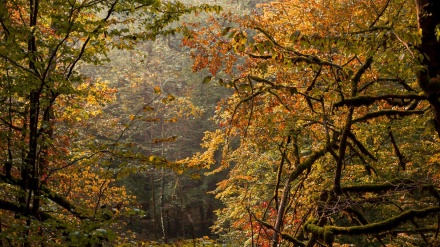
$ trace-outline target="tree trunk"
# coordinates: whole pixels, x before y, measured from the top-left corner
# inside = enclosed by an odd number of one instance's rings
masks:
[[[205,212],[203,204],[203,201],[201,201],[199,205],[200,222],[200,230],[199,232],[203,234],[201,235],[205,235],[206,231],[206,225],[205,216]]]
[[[165,209],[165,184],[164,169],[162,166],[161,173],[161,194],[160,198],[161,208],[160,213],[162,230],[163,238],[164,243],[167,243],[168,239],[167,238],[166,220],[165,215],[166,214]]]
[[[437,28],[440,24],[440,1],[434,0],[415,0],[417,9],[418,25],[419,29],[422,33],[421,44],[418,45],[417,49],[423,56],[420,63],[425,67],[417,72],[417,76],[419,85],[426,95],[433,111],[435,128],[440,137],[440,56],[440,43],[437,37],[436,32]]]
[[[153,214],[153,228],[154,236],[156,241],[158,240],[157,231],[157,223],[158,219],[156,211],[156,207],[155,192],[154,175],[154,171],[151,175],[150,179],[151,179],[152,192],[152,196]]]

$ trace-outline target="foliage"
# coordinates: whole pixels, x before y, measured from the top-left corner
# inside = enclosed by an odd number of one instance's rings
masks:
[[[215,178],[204,178],[203,173],[197,167],[189,169],[176,161],[192,155],[201,148],[199,144],[205,130],[213,128],[214,123],[209,120],[213,113],[215,103],[225,91],[222,87],[213,88],[208,85],[200,85],[204,73],[194,74],[191,70],[191,61],[188,55],[188,50],[179,47],[181,37],[177,35],[160,38],[154,41],[139,43],[130,50],[111,50],[108,55],[111,61],[103,65],[86,65],[81,67],[82,72],[97,80],[105,81],[107,85],[117,89],[114,102],[107,104],[103,110],[104,114],[95,120],[95,124],[89,127],[87,132],[93,135],[100,142],[108,141],[107,138],[117,139],[117,133],[111,134],[115,126],[108,126],[107,122],[126,123],[130,126],[125,130],[115,150],[122,154],[117,157],[118,166],[126,171],[134,171],[134,173],[120,181],[136,198],[145,214],[141,217],[131,217],[128,228],[136,232],[138,240],[149,239],[161,239],[164,235],[162,227],[166,226],[166,238],[199,237],[210,233],[208,227],[212,221],[212,209],[218,207],[212,194],[207,196],[206,192],[214,188]],[[165,216],[163,224],[159,223],[162,211]],[[185,19],[202,18],[198,16],[186,16]],[[150,166],[143,165],[145,161],[153,161]],[[126,125],[120,124],[115,127],[123,129]],[[194,220],[190,224],[187,214]],[[163,208],[161,197],[165,206]]]
[[[192,239],[180,240],[175,243],[171,244],[166,244],[155,242],[145,242],[140,246],[148,246],[150,247],[159,246],[168,247],[166,246],[173,247],[187,247],[198,246],[213,247],[222,246],[213,240],[209,239],[209,237],[205,236],[204,237],[195,239]]]
[[[218,105],[216,119],[221,128],[206,134],[204,147],[208,150],[188,161],[189,165],[215,166],[214,172],[229,170],[228,178],[218,184],[216,195],[227,206],[217,212],[218,218],[214,230],[222,234],[225,241],[263,246],[276,246],[282,242],[290,242],[296,246],[335,245],[351,244],[372,246],[401,245],[438,245],[438,216],[440,199],[438,188],[439,110],[437,83],[440,72],[437,52],[439,43],[435,36],[440,20],[436,1],[416,1],[417,9],[412,2],[397,0],[353,1],[307,1],[285,0],[260,5],[260,15],[240,17],[225,13],[222,19],[212,18],[207,26],[200,26],[186,37],[185,44],[193,49],[194,70],[208,68],[212,75],[205,82],[217,82],[234,90],[234,94]],[[214,155],[222,149],[222,162],[217,165]]]
[[[205,5],[187,6],[179,2],[164,2],[153,0],[56,1],[19,0],[15,1],[0,1],[0,142],[2,171],[0,175],[0,245],[7,244],[12,246],[51,245],[92,246],[104,242],[125,241],[115,235],[124,225],[116,226],[113,222],[123,221],[125,215],[143,214],[140,210],[132,209],[134,197],[128,196],[124,186],[117,186],[117,180],[125,175],[127,166],[117,161],[120,155],[129,156],[122,147],[128,144],[119,142],[130,125],[123,125],[117,120],[98,122],[104,111],[103,106],[115,99],[115,91],[107,86],[105,82],[89,79],[79,72],[78,68],[87,64],[100,64],[108,60],[107,54],[112,49],[132,49],[137,42],[155,39],[160,35],[166,35],[184,31],[183,27],[174,25],[182,15],[204,11],[220,11],[219,7]],[[143,165],[156,164],[156,160],[145,159]],[[108,135],[104,138],[96,139],[97,134]]]

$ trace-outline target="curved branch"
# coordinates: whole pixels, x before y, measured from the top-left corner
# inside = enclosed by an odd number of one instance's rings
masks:
[[[349,133],[351,128],[354,109],[354,107],[350,107],[349,112],[347,115],[346,119],[346,123],[343,129],[342,136],[341,134],[339,148],[338,153],[339,151],[339,156],[337,160],[335,173],[334,178],[333,190],[337,193],[339,194],[341,192],[341,188],[340,181],[342,176],[343,164],[345,157],[346,150],[347,146],[348,133]]]
[[[373,112],[365,114],[364,116],[353,120],[353,123],[362,122],[364,122],[368,120],[384,116],[389,116],[389,117],[393,116],[397,116],[401,117],[413,115],[420,115],[424,114],[424,111],[420,110],[400,111],[402,110],[380,110],[382,111]]]
[[[372,58],[371,56],[367,58],[365,62],[358,70],[353,76],[351,79],[352,89],[351,97],[356,97],[358,90],[358,83],[360,82],[361,78],[367,70],[372,65],[373,61],[373,56]]]
[[[292,181],[300,176],[304,171],[309,169],[313,165],[315,161],[322,157],[327,151],[327,147],[324,148],[318,151],[313,152],[303,163],[299,164],[295,170],[291,173],[288,179],[288,181]]]
[[[306,247],[306,245],[302,242],[298,240],[292,236],[286,233],[281,232],[277,232],[282,236],[282,238],[301,247]],[[272,225],[267,222],[260,220],[253,214],[252,214],[256,221],[260,224],[266,227],[267,228],[271,229],[275,231],[276,231],[273,227]]]
[[[404,99],[417,100],[426,100],[427,98],[426,96],[420,95],[382,95],[380,96],[359,96],[351,98],[346,98],[334,104],[334,107],[349,106],[367,106],[381,100],[399,99],[404,100]]]

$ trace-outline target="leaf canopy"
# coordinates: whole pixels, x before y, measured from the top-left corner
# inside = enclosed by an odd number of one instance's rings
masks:
[[[308,1],[286,0],[259,5],[261,14],[241,17],[224,14],[225,28],[216,20],[192,34],[186,41],[186,45],[195,49],[193,53],[195,71],[206,68],[226,85],[234,88],[236,92],[219,106],[216,120],[225,128],[206,135],[205,145],[207,152],[194,158],[193,162],[216,167],[214,171],[229,170],[229,177],[217,185],[217,195],[227,206],[218,213],[218,219],[215,229],[227,241],[266,246],[289,242],[297,246],[343,246],[347,244],[376,246],[437,244],[438,221],[432,216],[440,211],[438,184],[439,167],[435,155],[439,151],[438,110],[437,77],[439,73],[436,53],[439,42],[433,39],[436,25],[440,24],[436,1],[416,1],[417,9],[413,2],[394,0],[356,1]],[[217,149],[222,149],[222,162],[218,164],[212,157]]]

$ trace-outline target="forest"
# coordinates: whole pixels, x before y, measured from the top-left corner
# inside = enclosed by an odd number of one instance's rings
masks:
[[[259,247],[440,246],[440,1],[432,0],[241,0],[0,0],[0,247],[67,246],[233,246]]]

